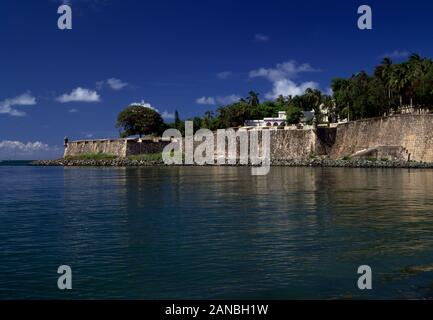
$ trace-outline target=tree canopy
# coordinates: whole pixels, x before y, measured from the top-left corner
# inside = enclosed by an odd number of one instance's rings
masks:
[[[120,137],[126,137],[136,135],[142,136],[143,135],[160,135],[166,127],[164,121],[159,113],[152,109],[138,104],[130,105],[120,112],[117,118],[117,122],[116,127],[121,129]]]
[[[352,120],[381,116],[393,113],[398,113],[405,107],[411,107],[416,110],[425,109],[432,109],[433,105],[433,60],[426,58],[422,58],[417,54],[412,54],[407,61],[401,63],[395,64],[388,58],[384,58],[380,65],[377,66],[370,77],[364,70],[348,78],[339,78],[332,81],[333,96],[337,111],[342,117],[348,117]]]

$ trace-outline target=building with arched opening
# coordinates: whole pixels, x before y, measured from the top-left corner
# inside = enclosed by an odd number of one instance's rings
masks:
[[[278,113],[278,117],[266,118],[265,118],[261,120],[246,120],[245,122],[245,126],[262,127],[268,127],[285,126],[286,124],[286,112],[284,111],[279,111]]]

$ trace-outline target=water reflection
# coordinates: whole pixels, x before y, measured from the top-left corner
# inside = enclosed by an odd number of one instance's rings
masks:
[[[140,243],[155,244],[155,252],[151,251],[146,254],[155,254],[165,262],[174,261],[176,266],[188,273],[198,271],[199,282],[209,269],[232,275],[233,286],[228,287],[224,277],[217,277],[212,284],[217,292],[228,291],[239,296],[247,290],[253,295],[275,290],[275,286],[282,286],[289,291],[294,283],[311,282],[325,283],[334,281],[341,273],[335,269],[346,263],[348,271],[341,271],[348,276],[360,264],[398,258],[413,264],[410,257],[429,252],[432,244],[433,224],[428,223],[432,215],[433,201],[429,196],[433,187],[429,182],[432,177],[433,171],[385,170],[317,168],[273,168],[268,176],[252,176],[247,168],[205,167],[201,168],[126,169],[128,212],[133,213],[136,220],[129,225],[132,242],[141,239]],[[393,266],[392,262],[379,271],[385,274]],[[259,288],[248,288],[249,281],[260,284]],[[164,243],[160,243],[161,235],[169,235]],[[144,221],[139,210],[143,210],[148,218]],[[332,292],[339,290],[326,289]]]
[[[74,298],[143,298],[147,299],[200,298],[399,298],[432,296],[433,226],[432,170],[315,168],[295,168],[273,167],[268,176],[252,176],[249,168],[223,167],[161,167],[157,168],[60,168],[2,169],[1,178],[11,182],[2,186],[4,196],[0,200],[3,212],[0,217],[0,297],[58,297],[57,289],[46,286],[57,276],[47,272],[64,263],[74,265]],[[356,290],[357,267],[362,264],[371,265],[374,273],[374,290],[369,292]]]

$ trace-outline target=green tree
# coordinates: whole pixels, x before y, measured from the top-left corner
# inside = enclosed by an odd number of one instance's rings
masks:
[[[248,98],[247,100],[249,105],[253,107],[257,107],[260,103],[259,99],[259,95],[258,93],[254,91],[250,91],[249,94]]]
[[[282,95],[279,95],[275,101],[278,105],[282,106],[286,105],[289,99],[288,99]],[[289,98],[291,98],[290,96]]]
[[[272,101],[266,101],[261,104],[254,110],[253,109],[250,113],[251,119],[257,120],[258,119],[262,119],[266,117],[276,117],[278,113],[278,111],[284,111],[287,107],[287,106],[279,104],[279,103]]]
[[[410,81],[409,74],[407,69],[407,65],[401,64],[397,64],[399,65],[394,65],[391,74],[390,79],[390,83],[391,89],[395,91],[398,94],[399,98],[399,106],[402,107],[403,105],[404,99],[404,95]]]
[[[162,133],[166,126],[160,114],[154,110],[140,105],[130,105],[120,112],[117,119],[116,127],[122,130],[120,134],[121,137],[126,137],[134,135],[139,135],[140,137],[143,135],[158,135]]]
[[[175,110],[174,124],[170,124],[170,128],[171,127],[178,130],[179,130],[183,135],[185,131],[185,126],[184,122],[182,122],[179,116],[179,114],[177,110]]]
[[[323,99],[322,94],[320,90],[308,88],[306,90],[304,95],[309,102],[310,108],[314,109],[314,123],[320,123],[322,117],[320,108]]]
[[[215,126],[215,121],[213,115],[214,114],[210,111],[206,111],[202,120],[202,127],[205,128],[212,130],[216,129]]]
[[[287,124],[298,124],[301,120],[303,116],[303,114],[302,110],[298,107],[294,105],[290,105],[286,110],[286,116]]]
[[[392,69],[393,67],[392,60],[389,58],[385,57],[380,65],[376,67],[374,72],[374,76],[380,80],[382,84],[386,89],[388,94],[388,108],[387,112],[389,113],[391,109],[393,103],[392,99],[391,80]]]
[[[195,117],[189,120],[193,122],[193,131],[194,133],[198,130],[204,127],[202,125],[202,120],[199,116]]]
[[[225,106],[218,108],[216,114],[214,125],[214,128],[223,128],[236,127],[243,126],[246,120],[255,119],[260,116],[260,112],[259,108],[253,107],[246,101],[241,101]]]
[[[180,119],[179,114],[177,110],[175,110],[174,121],[174,125],[176,129],[179,129],[182,123]]]

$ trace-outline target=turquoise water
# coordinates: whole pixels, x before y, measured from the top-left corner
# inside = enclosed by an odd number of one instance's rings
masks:
[[[431,298],[433,294],[433,170],[314,168],[272,168],[268,176],[251,176],[249,168],[219,167],[101,168],[67,168],[0,165],[0,298],[53,298],[220,299],[233,298],[294,299],[305,298],[324,299],[347,298]],[[372,267],[373,273],[373,290],[361,291],[357,288],[357,267],[366,264]],[[70,265],[73,273],[73,291],[57,290],[57,268],[61,265]]]

